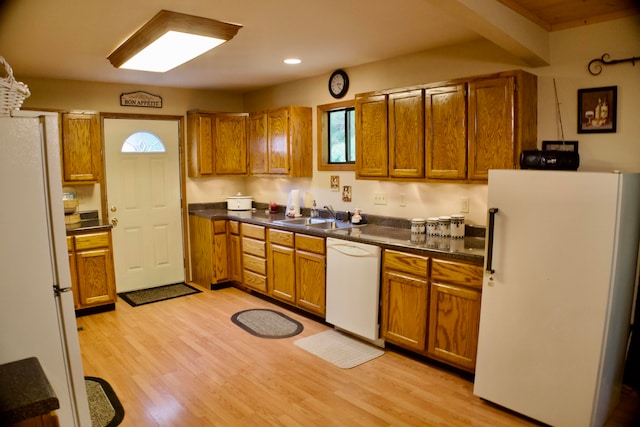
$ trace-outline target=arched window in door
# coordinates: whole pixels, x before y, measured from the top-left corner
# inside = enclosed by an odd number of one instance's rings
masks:
[[[152,133],[144,131],[139,131],[130,135],[124,142],[121,148],[121,153],[141,153],[145,152],[162,153],[166,152],[165,146],[161,140],[157,136]]]

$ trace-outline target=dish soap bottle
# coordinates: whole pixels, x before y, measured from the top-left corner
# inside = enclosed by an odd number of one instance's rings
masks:
[[[310,215],[312,219],[313,218],[317,218],[318,216],[318,211],[316,203],[316,202],[314,199]]]
[[[355,211],[354,215],[352,217],[351,221],[353,224],[357,224],[361,222],[362,221],[361,210],[356,208]]]

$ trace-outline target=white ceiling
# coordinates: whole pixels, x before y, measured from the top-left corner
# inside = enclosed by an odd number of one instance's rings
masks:
[[[16,77],[45,77],[78,80],[243,91],[247,91],[308,77],[330,73],[333,69],[344,68],[476,39],[494,32],[469,24],[478,19],[472,14],[462,19],[456,15],[460,7],[467,9],[464,0],[134,0],[0,0],[0,53],[13,68]],[[182,66],[163,74],[114,69],[106,58],[115,48],[161,9],[165,9],[244,25],[231,41]],[[300,57],[303,61],[302,65],[288,66],[281,61],[289,57]],[[475,0],[497,4],[497,0]],[[510,40],[504,45],[508,51],[512,44]]]

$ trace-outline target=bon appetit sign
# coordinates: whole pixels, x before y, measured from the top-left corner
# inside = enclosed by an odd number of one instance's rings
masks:
[[[120,96],[120,105],[123,106],[143,107],[156,108],[162,108],[162,97],[155,95],[142,91],[135,91],[137,92],[122,93]]]

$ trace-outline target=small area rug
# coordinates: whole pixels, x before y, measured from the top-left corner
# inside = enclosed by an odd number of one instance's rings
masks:
[[[349,369],[374,359],[384,354],[384,351],[379,348],[361,341],[336,330],[329,330],[304,338],[294,341],[295,345],[343,369]]]
[[[92,424],[92,427],[114,427],[120,425],[124,417],[124,410],[120,402],[112,388],[105,380],[95,377],[85,377],[85,381],[89,406]]]
[[[203,292],[184,283],[173,284],[121,293],[118,293],[118,296],[134,307],[142,305],[180,297],[201,292]]]
[[[231,317],[231,321],[235,324],[253,335],[264,338],[286,338],[294,336],[302,332],[303,328],[302,324],[282,313],[273,310],[265,309],[250,309],[236,313]]]

